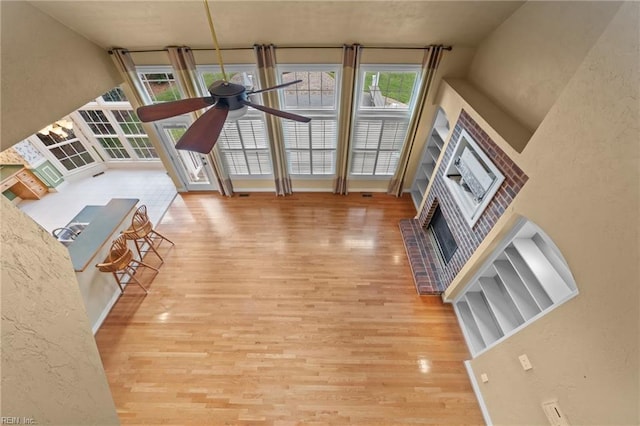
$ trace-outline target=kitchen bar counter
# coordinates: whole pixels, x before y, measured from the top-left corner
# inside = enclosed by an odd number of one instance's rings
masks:
[[[94,265],[104,262],[110,250],[112,241],[117,238],[122,231],[130,226],[132,217],[139,199],[113,199],[105,206],[89,206],[79,213],[75,219],[90,222],[80,234],[68,247],[73,266],[75,270],[79,287],[93,332],[96,332],[117,300],[120,295],[120,290],[112,274],[99,271]]]
[[[82,272],[88,267],[94,267],[94,263],[100,263],[104,259],[93,259],[98,252],[106,243],[110,243],[115,238],[109,238],[113,235],[128,227],[129,223],[123,224],[126,226],[121,226],[124,220],[134,209],[140,199],[112,199],[107,205],[101,208],[94,214],[92,219],[79,236],[68,246],[71,259],[76,272]]]

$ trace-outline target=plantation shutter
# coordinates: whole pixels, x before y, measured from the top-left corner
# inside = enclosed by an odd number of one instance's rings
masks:
[[[331,175],[335,173],[335,154],[337,135],[337,123],[335,119],[319,119],[314,119],[309,123],[304,123],[292,121],[283,121],[284,138],[290,174],[303,175]]]
[[[378,176],[393,175],[404,141],[408,125],[408,119],[356,119],[355,128],[353,135],[353,154],[351,172],[356,175],[373,175]]]

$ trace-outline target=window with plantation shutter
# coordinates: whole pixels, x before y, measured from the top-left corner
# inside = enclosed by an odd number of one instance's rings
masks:
[[[352,134],[350,173],[359,177],[374,176],[392,176],[395,172],[402,148],[404,143],[413,106],[418,79],[419,66],[390,66],[362,66],[360,71],[358,97],[355,117]]]
[[[289,111],[311,118],[311,123],[302,123],[290,120],[282,120],[284,136],[284,142],[289,173],[294,176],[331,176],[335,175],[337,136],[337,92],[339,72],[339,68],[333,65],[303,66],[288,65],[279,67],[281,81],[284,83],[295,80],[302,80],[302,82],[288,87],[281,91],[281,106],[283,110]]]
[[[272,173],[270,156],[263,119],[241,119],[234,122],[227,121],[224,126],[217,143],[220,149],[224,163],[229,173],[233,175],[268,175]]]
[[[283,122],[285,137],[285,146],[290,173],[296,175],[335,175],[335,165],[337,130],[337,124],[335,119],[312,119],[311,123],[302,123],[289,120]]]
[[[264,119],[264,113],[250,107],[245,115],[234,121],[227,120],[217,142],[225,168],[229,174],[235,177],[256,177],[272,175],[271,157]],[[255,75],[255,70],[253,66],[231,65],[225,67],[228,81],[245,86],[249,90],[258,90],[255,85],[258,80]],[[224,78],[218,66],[197,66],[199,89],[203,96],[209,96],[208,88],[212,83]],[[260,104],[259,100],[250,99]]]

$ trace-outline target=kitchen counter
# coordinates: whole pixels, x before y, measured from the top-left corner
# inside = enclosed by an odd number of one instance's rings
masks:
[[[99,250],[107,243],[111,243],[112,239],[109,238],[129,226],[129,222],[122,224],[124,220],[134,209],[140,199],[111,199],[107,205],[94,211],[89,220],[75,220],[71,222],[82,222],[87,221],[89,223],[76,239],[68,247],[74,268],[76,272],[83,272],[88,266],[93,267],[92,261]],[[99,259],[96,263],[100,263],[104,259]]]
[[[94,334],[120,295],[120,290],[112,274],[101,272],[94,265],[104,262],[110,250],[112,241],[116,239],[123,230],[129,227],[139,199],[112,199],[106,206],[88,206],[79,213],[73,220],[89,223],[73,242],[67,246],[78,282],[79,287]]]

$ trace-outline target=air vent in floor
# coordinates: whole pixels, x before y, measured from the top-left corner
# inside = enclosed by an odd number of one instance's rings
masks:
[[[247,193],[239,193],[238,196],[241,197],[248,197],[251,195]]]
[[[362,197],[369,198],[373,196],[373,194],[369,193],[362,193]]]

